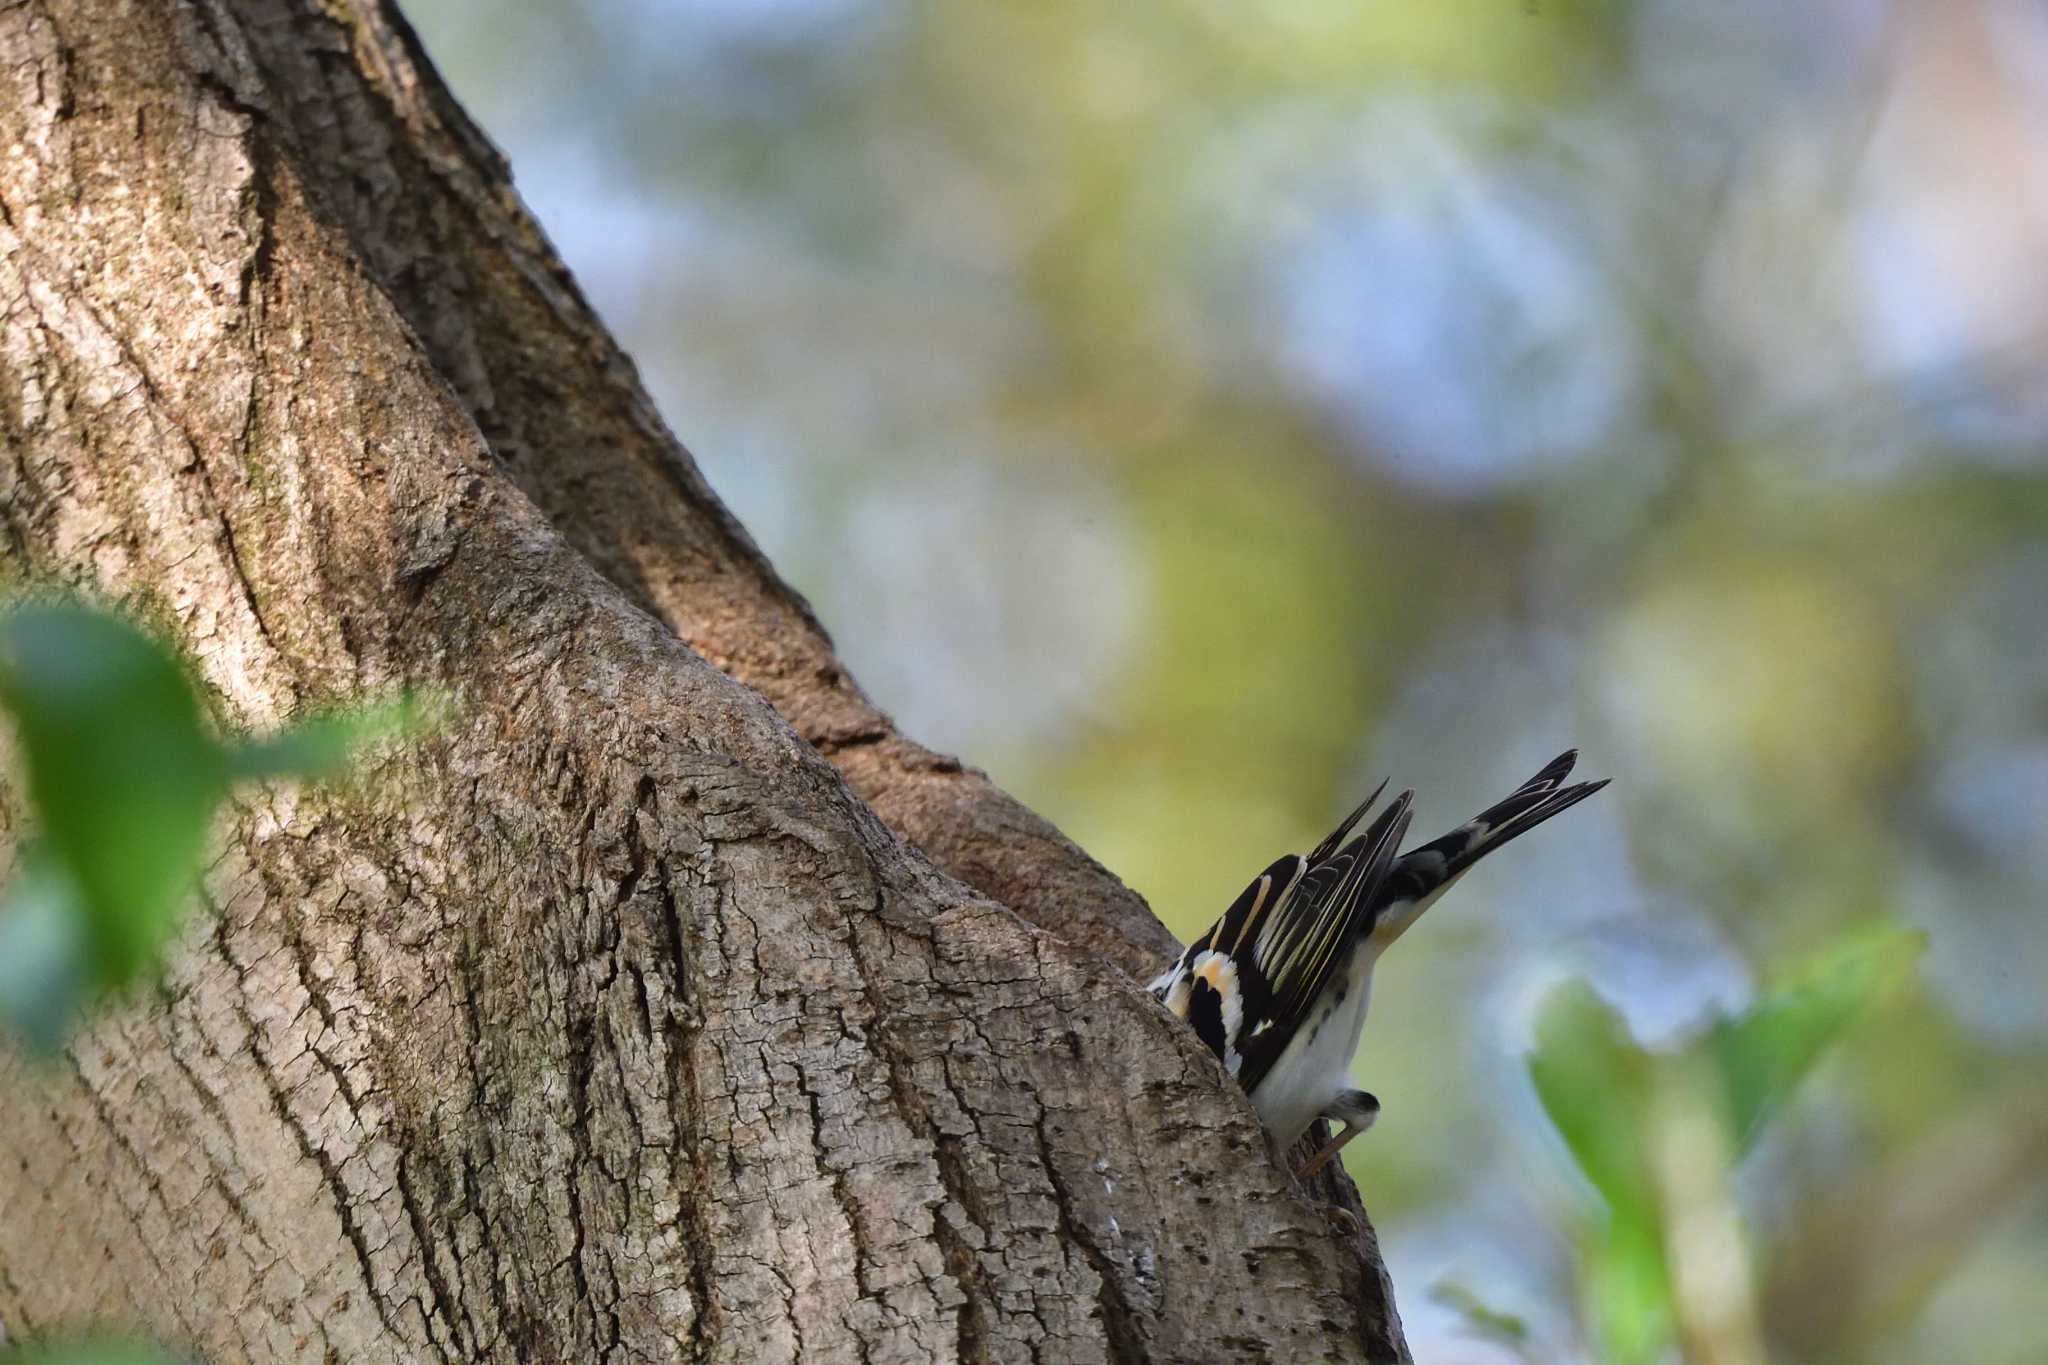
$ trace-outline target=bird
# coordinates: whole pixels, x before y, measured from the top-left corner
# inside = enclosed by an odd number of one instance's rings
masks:
[[[1374,968],[1382,954],[1479,859],[1604,788],[1607,779],[1563,785],[1578,757],[1576,749],[1561,754],[1508,796],[1443,836],[1403,853],[1398,851],[1411,823],[1413,791],[1403,791],[1359,834],[1352,833],[1385,792],[1385,781],[1310,853],[1282,856],[1261,873],[1206,932],[1196,938],[1148,988],[1154,996],[1193,1030],[1248,1095],[1277,1154],[1285,1153],[1319,1117],[1344,1125],[1296,1174],[1308,1180],[1377,1119],[1381,1105],[1375,1096],[1354,1086],[1350,1070],[1368,1012]]]

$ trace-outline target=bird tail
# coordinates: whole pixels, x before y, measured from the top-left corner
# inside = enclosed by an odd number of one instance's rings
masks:
[[[1416,908],[1402,919],[1409,921],[1482,857],[1597,792],[1608,784],[1606,779],[1562,786],[1577,759],[1577,750],[1568,750],[1552,761],[1509,796],[1447,834],[1399,856],[1387,877],[1383,894],[1388,902],[1413,901]]]

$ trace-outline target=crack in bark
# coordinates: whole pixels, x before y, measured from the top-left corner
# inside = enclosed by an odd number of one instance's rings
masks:
[[[217,1124],[223,1138],[233,1145],[233,1124],[224,1104],[204,1081],[181,1049],[174,1048],[170,1051],[172,1064],[186,1081],[201,1107]],[[214,1173],[213,1188],[236,1218],[246,1235],[268,1254],[271,1250],[266,1241],[262,1224],[223,1173]],[[188,1035],[197,1039],[196,1046],[204,1056],[217,1062],[223,1060],[198,1030],[191,1030]],[[174,1028],[178,1016],[174,1010],[170,1015]],[[188,1036],[185,1030],[179,1030],[179,1036]]]
[[[289,1097],[272,1065],[264,1056],[262,1033],[247,1005],[246,974],[231,952],[224,929],[213,937],[217,956],[241,988],[233,995],[233,1008],[249,1044],[256,1071],[269,1098],[274,1116],[293,1137],[303,1157],[315,1164],[330,1195],[332,1205],[359,1268],[363,1288],[386,1331],[399,1340],[407,1339],[378,1280],[373,1252],[355,1216],[354,1197],[331,1158],[315,1143],[293,1111]]]
[[[978,1259],[946,1221],[944,1210],[948,1201],[965,1211],[976,1201],[972,1188],[957,1160],[949,1159],[945,1141],[913,1079],[909,1058],[884,1022],[892,1016],[875,983],[874,971],[860,943],[861,924],[854,913],[847,914],[845,941],[874,1025],[870,1031],[885,1066],[892,1098],[899,1117],[933,1154],[936,1175],[947,1199],[932,1206],[931,1228],[963,1299],[957,1311],[956,1341],[986,1341],[987,1319],[982,1297],[987,1291],[987,1279]],[[871,913],[879,919],[880,905],[877,900]],[[977,1358],[963,1354],[963,1361]]]
[[[439,1242],[408,1177],[409,1154],[402,1149],[397,1161],[396,1180],[403,1209],[414,1236],[423,1277],[432,1298],[430,1304],[423,1305],[422,1312],[430,1332],[437,1317],[443,1321],[449,1343],[434,1342],[444,1358],[470,1360],[475,1335],[472,1330],[469,1345],[461,1340],[468,1316],[456,1317],[463,1308],[460,1297],[452,1291],[437,1262],[435,1249]]]
[[[1075,1211],[1073,1199],[1059,1171],[1056,1158],[1046,1133],[1046,1113],[1042,1110],[1037,1114],[1034,1127],[1041,1159],[1054,1193],[1060,1229],[1066,1240],[1079,1248],[1098,1278],[1097,1305],[1112,1354],[1115,1360],[1147,1360],[1143,1331],[1121,1287],[1122,1274]]]
[[[592,1315],[594,1327],[597,1311],[582,1259],[588,1237],[580,1185],[583,1172],[596,1164],[592,1152],[589,1082],[595,1029],[592,1014],[571,1001],[564,1002],[573,1015],[568,1024],[566,1043],[568,1055],[571,1120],[569,1130],[576,1158],[564,1181],[572,1238],[566,1259],[575,1285],[577,1306]]]
[[[121,1120],[97,1086],[93,1085],[73,1057],[71,1065],[72,1074],[99,1127],[134,1171],[143,1202],[155,1202],[168,1225],[175,1226],[178,1220],[164,1193],[160,1176],[129,1137]],[[160,1273],[168,1273],[135,1210],[124,1206],[122,1210],[137,1233],[135,1238]],[[187,1305],[182,1301],[172,1306],[181,1330],[191,1334],[196,1327],[187,1316]],[[117,1195],[125,1192],[116,1186]]]
[[[666,865],[656,865],[663,923],[668,935],[669,958],[675,969],[673,1002],[661,1022],[669,1069],[667,1092],[671,1124],[681,1150],[674,1154],[689,1165],[695,1179],[678,1193],[683,1220],[690,1230],[685,1245],[692,1304],[689,1339],[694,1359],[700,1363],[713,1359],[720,1326],[712,1290],[714,1234],[702,1199],[710,1184],[708,1146],[700,1127],[704,1106],[703,1086],[695,1056],[697,1030],[692,1019],[691,957],[678,903]],[[646,788],[643,797],[652,799],[652,788]]]

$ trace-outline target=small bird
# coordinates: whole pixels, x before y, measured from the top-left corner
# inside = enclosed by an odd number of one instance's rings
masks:
[[[1511,795],[1446,835],[1403,854],[1396,853],[1411,821],[1412,790],[1399,794],[1360,835],[1349,836],[1385,790],[1385,782],[1309,854],[1283,856],[1259,875],[1208,932],[1198,937],[1149,989],[1192,1028],[1248,1094],[1277,1152],[1284,1152],[1321,1116],[1346,1125],[1298,1173],[1309,1179],[1377,1118],[1378,1098],[1351,1085],[1350,1068],[1367,1014],[1373,969],[1381,954],[1478,859],[1608,785],[1604,780],[1561,786],[1578,757],[1572,749],[1557,757]]]

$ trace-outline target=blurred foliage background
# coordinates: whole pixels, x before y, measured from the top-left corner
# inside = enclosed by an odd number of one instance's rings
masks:
[[[1584,977],[1675,1073],[1713,1049],[1715,1017],[1774,1016],[1764,982],[1889,920],[1926,931],[1920,968],[1872,1000],[1733,1170],[1734,1219],[1670,1217],[1657,1235],[1726,1247],[1750,1325],[1718,1343],[1679,1333],[1689,1360],[2037,1362],[2048,1260],[2048,923],[2048,329],[2048,12],[2031,0],[1515,0],[905,4],[894,0],[406,0],[429,53],[510,157],[520,186],[720,492],[822,614],[863,683],[919,738],[981,764],[1135,885],[1183,936],[1207,921],[1277,852],[1308,846],[1381,774],[1418,788],[1419,831],[1455,824],[1574,742],[1615,787],[1475,874],[1383,970],[1359,1070],[1387,1115],[1348,1155],[1380,1227],[1417,1358],[1436,1365],[1629,1357],[1602,1316],[1619,1303],[1583,1229],[1601,1180],[1546,1117],[1525,1063],[1543,1015],[1556,1037],[1604,1037],[1597,1007],[1552,988]]]

